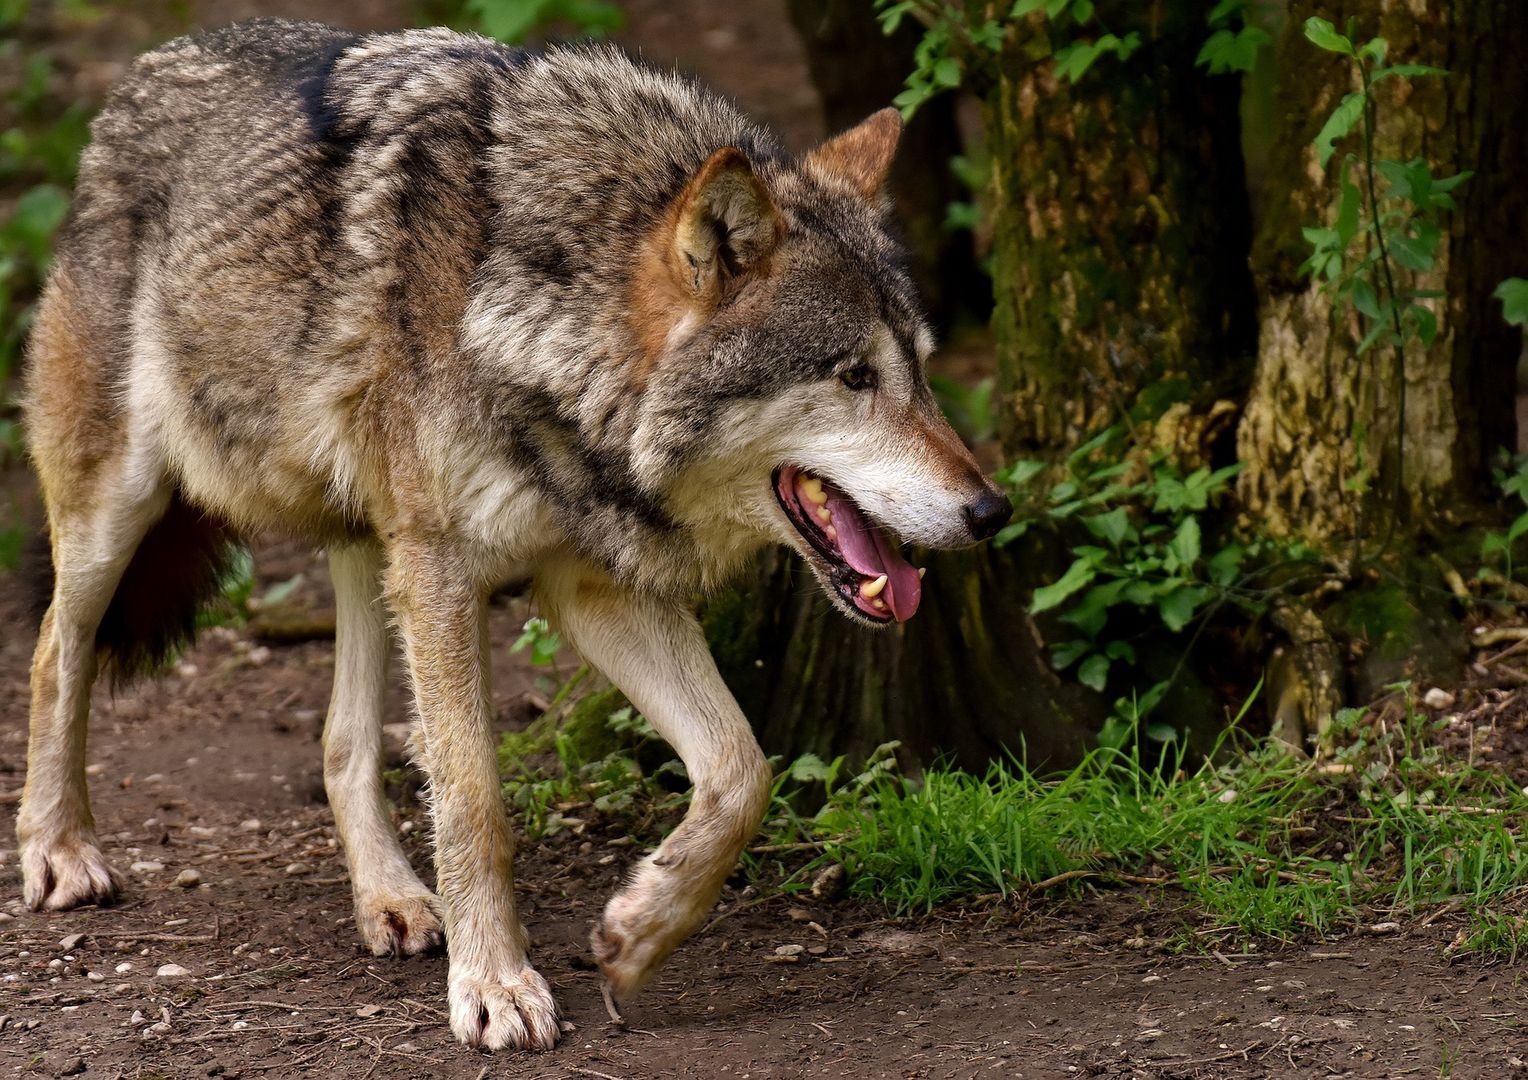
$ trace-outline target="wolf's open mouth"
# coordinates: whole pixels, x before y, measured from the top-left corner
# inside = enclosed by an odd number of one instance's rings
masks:
[[[775,495],[794,526],[828,565],[831,580],[843,599],[872,622],[906,621],[917,611],[921,597],[922,570],[913,568],[900,554],[896,541],[872,522],[850,497],[831,482],[796,466],[781,466],[774,474]]]

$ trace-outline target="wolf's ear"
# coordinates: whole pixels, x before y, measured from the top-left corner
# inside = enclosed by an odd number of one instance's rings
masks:
[[[746,156],[738,148],[726,147],[714,152],[692,178],[677,201],[677,218],[673,237],[676,271],[685,287],[698,297],[717,299],[742,276],[759,268],[772,252],[783,230],[783,219]]]
[[[868,200],[878,196],[886,181],[903,129],[902,117],[898,110],[888,107],[873,114],[856,126],[835,136],[807,154],[804,160],[806,170],[825,180],[847,185]]]

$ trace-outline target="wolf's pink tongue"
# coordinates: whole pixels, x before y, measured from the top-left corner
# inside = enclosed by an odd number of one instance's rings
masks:
[[[897,621],[907,621],[917,610],[921,597],[921,579],[916,569],[902,558],[898,549],[879,528],[868,521],[852,501],[830,484],[823,483],[828,497],[827,508],[831,511],[839,548],[852,569],[870,578],[887,575],[886,585],[878,598],[884,601]],[[862,609],[881,616],[869,599],[856,595],[856,602]]]

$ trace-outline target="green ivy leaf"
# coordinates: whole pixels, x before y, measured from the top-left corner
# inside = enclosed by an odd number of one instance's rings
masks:
[[[1350,296],[1355,308],[1362,314],[1371,319],[1379,318],[1379,303],[1377,295],[1372,285],[1366,278],[1355,278]]]
[[[1180,525],[1173,539],[1168,545],[1169,554],[1177,560],[1178,566],[1185,570],[1192,568],[1199,558],[1201,547],[1201,530],[1198,518],[1191,516],[1185,518]]]
[[[1448,69],[1420,64],[1399,64],[1379,69],[1372,74],[1370,80],[1372,84],[1388,78],[1399,77],[1403,78],[1445,76],[1449,74]]]
[[[1337,53],[1351,57],[1355,55],[1353,43],[1345,35],[1338,33],[1330,21],[1317,17],[1310,17],[1304,24],[1304,36],[1318,47],[1326,51]]]
[[[1111,662],[1107,657],[1100,654],[1094,654],[1087,659],[1078,670],[1078,680],[1084,685],[1098,692],[1103,692],[1107,682],[1107,678]]]
[[[1054,669],[1063,670],[1091,651],[1093,646],[1091,641],[1084,639],[1076,639],[1052,647],[1051,654],[1051,662]]]
[[[1122,541],[1133,532],[1131,528],[1127,511],[1124,507],[1118,507],[1105,513],[1081,518],[1082,522],[1093,535],[1103,540],[1117,549]]]
[[[1329,117],[1314,140],[1314,144],[1318,150],[1318,159],[1321,166],[1326,167],[1335,151],[1335,143],[1349,134],[1360,118],[1366,101],[1365,95],[1360,92],[1353,92],[1346,95]]]
[[[1096,575],[1096,570],[1091,560],[1084,558],[1076,559],[1062,577],[1052,584],[1035,589],[1030,609],[1030,614],[1038,614],[1053,608],[1090,583]]]
[[[1341,172],[1339,207],[1336,224],[1336,237],[1339,248],[1345,251],[1357,232],[1359,223],[1360,194],[1357,185],[1351,181],[1349,164],[1344,162]]]
[[[1513,277],[1505,280],[1494,291],[1492,295],[1503,303],[1503,317],[1509,324],[1520,326],[1528,325],[1528,279]]]
[[[1192,619],[1199,606],[1209,597],[1209,591],[1202,586],[1184,585],[1161,597],[1158,602],[1158,611],[1166,627],[1173,632],[1181,631]]]

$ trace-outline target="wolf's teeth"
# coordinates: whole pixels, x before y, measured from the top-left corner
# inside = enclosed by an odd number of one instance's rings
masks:
[[[836,528],[828,524],[823,530],[826,537],[831,541],[836,543],[838,536]]]
[[[886,602],[878,598],[871,601],[872,607],[879,611],[883,612],[887,610]]]
[[[882,574],[873,580],[865,582],[860,586],[860,595],[868,599],[873,599],[880,595],[887,583],[888,578],[886,574]]]
[[[833,522],[832,512],[825,505],[817,510],[817,516],[824,526],[829,525]]]
[[[923,579],[926,573],[926,567],[921,567],[917,569],[920,580]]]
[[[827,504],[828,498],[821,480],[815,477],[807,477],[799,480],[799,487],[808,500],[817,505],[821,506]]]

